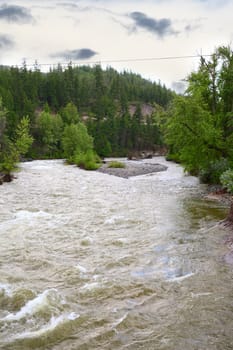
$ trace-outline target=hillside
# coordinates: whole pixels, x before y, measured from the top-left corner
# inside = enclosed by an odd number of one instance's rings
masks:
[[[32,157],[58,157],[62,155],[60,141],[55,137],[42,135],[48,133],[49,126],[41,125],[41,115],[45,111],[53,117],[49,124],[64,123],[60,130],[64,129],[64,124],[69,123],[63,111],[68,104],[72,104],[76,109],[81,119],[86,124],[89,134],[93,137],[95,149],[100,156],[117,155],[126,155],[128,151],[146,149],[153,149],[154,146],[163,143],[157,124],[155,115],[157,111],[166,108],[174,96],[173,92],[160,84],[143,79],[140,75],[125,71],[120,73],[110,67],[104,70],[98,65],[94,67],[84,66],[74,68],[71,64],[65,68],[58,66],[53,68],[47,73],[42,73],[36,65],[33,70],[28,70],[26,66],[21,68],[13,67],[0,67],[0,91],[3,107],[7,109],[7,127],[5,131],[11,139],[14,135],[17,125],[23,116],[29,116],[30,122],[30,128],[34,142],[28,154]],[[57,116],[62,117],[59,122]],[[53,142],[52,146],[46,143]]]

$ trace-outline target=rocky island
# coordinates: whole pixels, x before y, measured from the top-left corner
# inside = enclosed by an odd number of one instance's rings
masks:
[[[128,161],[123,161],[124,167],[119,168],[109,167],[110,161],[106,161],[97,171],[107,174],[116,176],[124,178],[128,178],[134,176],[143,175],[167,170],[167,167],[164,165],[156,163],[155,164],[138,161],[132,161],[126,160]]]

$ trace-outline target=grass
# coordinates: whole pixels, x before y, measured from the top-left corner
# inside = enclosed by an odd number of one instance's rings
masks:
[[[126,164],[118,161],[112,161],[108,164],[108,168],[125,168],[126,165],[124,165]]]
[[[77,153],[74,157],[74,163],[81,168],[87,170],[97,170],[101,165],[102,164],[100,158],[91,150],[90,150],[85,153]]]

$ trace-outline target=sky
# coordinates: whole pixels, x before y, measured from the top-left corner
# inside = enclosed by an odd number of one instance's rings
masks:
[[[37,61],[43,71],[56,64],[70,62],[74,64],[101,64],[103,68],[110,66],[120,71],[125,70],[140,74],[145,78],[164,84],[168,87],[179,91],[183,89],[184,81],[189,73],[198,68],[199,58],[191,56],[209,55],[220,45],[231,45],[233,38],[233,25],[232,21],[233,5],[233,0],[49,0],[0,0],[0,65],[15,65],[20,66],[25,59],[28,67]]]

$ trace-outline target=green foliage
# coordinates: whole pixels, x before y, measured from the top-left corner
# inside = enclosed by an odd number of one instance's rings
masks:
[[[29,134],[29,117],[23,117],[17,127],[16,132],[15,138],[12,140],[7,137],[4,133],[1,139],[0,148],[0,172],[5,174],[9,174],[16,168],[16,164],[20,161],[21,156],[26,154],[34,139]]]
[[[75,124],[79,122],[80,120],[77,108],[73,103],[69,102],[62,110],[61,108],[61,115],[62,119],[65,124]]]
[[[64,152],[64,156],[69,160],[67,161],[73,162],[74,160],[74,156],[80,153],[85,153],[93,149],[93,141],[92,137],[88,134],[86,126],[82,123],[81,122],[77,124],[66,125],[63,135],[62,140],[62,144]]]
[[[150,149],[161,142],[161,135],[155,121],[150,118],[142,117],[141,106],[144,102],[153,105],[157,103],[165,108],[172,99],[174,94],[159,83],[148,81],[137,75],[126,71],[119,73],[110,67],[104,70],[98,65],[92,68],[87,66],[73,68],[71,64],[65,69],[59,65],[46,73],[41,73],[37,64],[32,71],[25,66],[21,69],[14,67],[0,70],[0,91],[4,104],[8,111],[7,118],[7,123],[4,133],[12,140],[15,135],[15,131],[19,122],[26,114],[29,118],[34,140],[30,153],[36,157],[57,157],[62,155],[61,134],[67,125],[78,124],[81,120],[81,115],[89,116],[88,125],[88,130],[94,141],[95,150],[102,156],[121,155],[127,154],[129,150]],[[133,103],[137,108],[135,115],[129,114],[129,107]],[[0,139],[1,137],[1,125],[5,123],[0,123]],[[40,113],[42,105],[45,109]]]
[[[12,142],[8,139],[5,144],[4,147],[4,151],[0,152],[0,172],[4,173],[5,174],[10,174],[16,167],[16,165],[19,161],[19,155],[13,142]]]
[[[224,188],[226,188],[229,193],[233,193],[233,170],[231,169],[230,169],[226,171],[221,175],[220,180],[220,181]]]
[[[166,126],[166,132],[165,139],[170,148],[170,152],[172,153],[184,164],[187,171],[198,173],[201,169],[206,168],[210,161],[218,158],[222,153],[222,134],[220,129],[215,127],[214,120],[210,112],[194,97],[184,97],[178,96],[174,101]]]
[[[207,168],[201,170],[199,176],[200,176],[200,180],[204,183],[215,184],[220,184],[221,181],[220,180],[221,176],[224,172],[230,168],[230,165],[228,160],[224,158],[221,158],[221,159],[214,161],[210,162],[210,163]]]
[[[181,159],[180,161],[179,154],[171,153],[167,153],[166,158],[167,161],[173,161],[177,163],[180,163]]]
[[[101,134],[100,137],[95,137],[95,141],[94,145],[97,152],[101,157],[107,157],[111,155],[112,153],[112,147],[110,142],[107,137],[108,136],[104,134],[103,137]]]
[[[101,160],[93,150],[89,150],[86,152],[78,152],[74,155],[73,159],[75,164],[81,168],[87,170],[97,170],[101,165]]]
[[[33,140],[33,138],[29,133],[30,121],[28,116],[22,118],[18,126],[17,125],[15,144],[16,149],[18,153],[18,154],[22,156],[26,154],[32,144]]]
[[[6,130],[7,112],[7,111],[3,106],[1,96],[0,98],[0,153],[3,150],[4,146],[4,141]]]
[[[117,161],[111,161],[108,165],[109,168],[125,168],[125,163]]]
[[[219,47],[208,61],[202,57],[197,72],[192,72],[188,78],[188,88],[185,96],[181,97],[176,97],[173,101],[168,120],[165,124],[164,128],[166,136],[166,141],[169,146],[169,153],[184,164],[185,168],[192,173],[199,175],[203,181],[218,183],[221,173],[225,171],[228,164],[233,162],[233,79],[233,51],[228,47]]]
[[[41,156],[48,156],[52,157],[56,154],[60,154],[60,144],[62,136],[63,130],[63,122],[59,114],[52,114],[48,111],[43,110],[37,118],[34,133],[35,133],[35,137],[37,141],[37,147]]]

